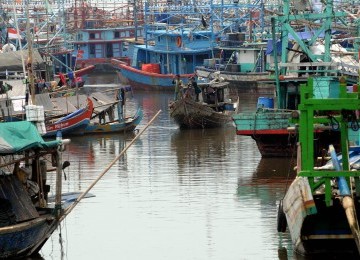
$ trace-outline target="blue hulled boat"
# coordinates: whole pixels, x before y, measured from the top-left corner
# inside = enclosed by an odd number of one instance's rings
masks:
[[[163,6],[150,4],[150,0],[145,6],[145,13],[144,44],[132,44],[129,48],[132,52],[130,65],[115,59],[112,60],[112,64],[118,71],[120,79],[123,83],[129,84],[133,87],[148,90],[156,89],[171,90],[175,87],[172,82],[175,75],[179,74],[185,85],[190,77],[196,73],[196,67],[202,65],[205,60],[209,60],[219,55],[215,48],[220,43],[220,36],[223,30],[223,25],[220,25],[220,21],[216,21],[214,16],[209,15],[216,8],[220,9],[220,5],[216,5],[202,4],[186,5],[176,1],[172,1]]]
[[[111,60],[114,67],[118,69],[120,80],[124,83],[129,83],[133,88],[148,90],[154,89],[173,90],[174,86],[172,82],[176,74],[179,74],[181,79],[186,83],[189,77],[194,75],[196,66],[202,64],[204,59],[208,59],[212,57],[213,53],[213,45],[212,41],[213,33],[208,30],[191,31],[191,29],[181,29],[169,30],[169,25],[165,24],[161,24],[153,27],[148,26],[146,32],[149,38],[154,40],[150,43],[143,45],[135,45],[130,65],[116,59]]]

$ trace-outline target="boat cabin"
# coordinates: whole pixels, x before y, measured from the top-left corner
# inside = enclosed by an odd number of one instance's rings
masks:
[[[130,56],[129,44],[128,40],[135,37],[135,29],[138,37],[143,36],[143,31],[141,27],[137,28],[134,26],[125,26],[127,27],[105,28],[100,28],[82,29],[77,32],[74,43],[75,49],[72,54],[77,57],[77,63],[83,65],[94,65],[100,63],[110,63],[111,58],[125,58]]]
[[[231,106],[232,103],[230,97],[230,92],[228,87],[229,83],[227,82],[220,82],[213,84],[215,83],[209,84],[211,83],[198,83],[198,85],[201,89],[202,101],[212,107],[217,111],[231,110],[235,110],[233,106]]]
[[[151,26],[153,27],[147,29],[145,43],[144,45],[136,45],[134,51],[132,63],[131,65],[141,70],[143,64],[159,64],[159,71],[156,73],[167,74],[190,74],[194,73],[196,67],[201,65],[204,59],[208,59],[213,57],[213,47],[215,40],[213,32],[206,30],[193,31],[187,28],[173,29],[169,29],[165,23],[157,23]]]

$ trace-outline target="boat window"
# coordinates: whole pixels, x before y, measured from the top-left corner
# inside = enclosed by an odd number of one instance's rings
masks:
[[[120,38],[120,33],[117,31],[115,31],[114,34],[114,38]]]
[[[90,54],[95,54],[95,45],[94,44],[90,44],[89,49],[90,47]]]
[[[127,51],[128,49],[128,43],[126,42],[124,42],[122,46],[123,48],[122,49],[123,51]]]
[[[82,41],[83,39],[83,35],[81,34],[77,34],[77,40]]]
[[[296,109],[298,104],[299,104],[300,99],[300,95],[296,93],[288,93],[288,98],[287,107],[285,108],[289,109],[293,109],[292,110]]]

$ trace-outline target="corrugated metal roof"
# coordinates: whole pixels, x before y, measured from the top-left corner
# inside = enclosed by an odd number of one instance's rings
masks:
[[[75,96],[67,96],[52,98],[51,99],[49,93],[35,94],[35,105],[43,105],[46,117],[58,117],[66,115],[86,106],[87,104],[87,95],[83,94]],[[4,94],[0,96],[0,117],[12,115],[21,115],[25,113],[24,107],[25,103],[25,97],[26,87],[21,80],[15,80],[3,81],[13,86],[12,90],[8,92],[8,97]],[[94,113],[98,114],[106,110],[111,106],[118,102],[102,92],[96,92],[89,94],[89,96],[93,102],[94,108]],[[12,98],[12,102],[8,103],[8,98]]]
[[[28,50],[17,50],[19,51],[14,51],[10,52],[0,53],[0,61],[1,59],[0,67],[0,71],[23,71],[23,60],[26,60],[29,54],[28,55]],[[32,62],[35,70],[36,69],[40,69],[44,67],[44,61],[39,53],[38,49],[33,49],[32,56]]]

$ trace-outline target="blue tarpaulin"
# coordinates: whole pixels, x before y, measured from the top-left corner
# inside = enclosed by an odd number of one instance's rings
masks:
[[[266,55],[272,54],[273,50],[273,40],[271,39],[269,39],[267,43]],[[282,45],[281,41],[277,41],[276,45],[277,47],[277,54],[280,55],[281,53]],[[289,48],[293,45],[289,42],[288,45]]]
[[[305,31],[303,32],[296,32],[297,36],[302,40],[311,39],[316,32],[310,31]],[[272,53],[273,51],[273,42],[271,38],[267,43],[267,51],[266,53],[267,55]],[[281,41],[278,41],[277,44],[277,51],[280,56],[281,53]],[[294,40],[294,37],[290,34],[289,33],[288,40],[288,41]],[[321,38],[325,37],[324,36],[324,32],[320,33],[318,37]],[[289,48],[293,47],[292,46],[292,45],[289,41],[288,47]]]
[[[303,32],[298,32],[296,33],[298,37],[302,40],[310,39],[314,36],[316,32],[310,31],[305,31]],[[324,37],[324,33],[323,32],[319,34],[318,38],[322,38]],[[290,40],[294,40],[294,37],[290,34],[289,33],[289,38]]]

